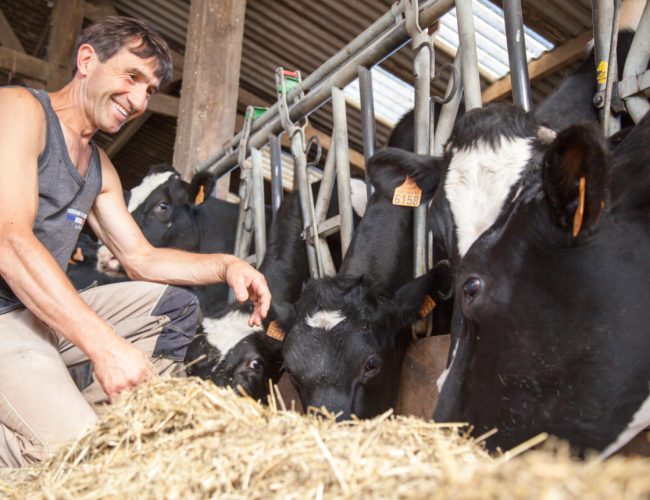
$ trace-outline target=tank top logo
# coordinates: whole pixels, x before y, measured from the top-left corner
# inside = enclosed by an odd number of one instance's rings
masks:
[[[87,214],[77,210],[68,207],[67,212],[67,220],[73,223],[77,229],[81,229],[83,226],[87,217]]]

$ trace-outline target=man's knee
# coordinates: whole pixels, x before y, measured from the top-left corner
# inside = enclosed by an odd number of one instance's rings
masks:
[[[201,318],[201,312],[198,299],[192,291],[186,288],[173,286],[169,286],[152,312],[152,316],[167,316],[170,321],[164,325],[156,343],[153,356],[163,356],[178,361],[183,361],[188,346],[195,334],[197,326]]]

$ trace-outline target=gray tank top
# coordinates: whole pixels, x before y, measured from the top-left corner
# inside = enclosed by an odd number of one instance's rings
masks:
[[[59,120],[52,107],[48,94],[43,90],[28,89],[44,107],[46,122],[46,141],[44,149],[38,159],[38,178],[39,194],[38,209],[33,229],[34,234],[50,252],[64,272],[67,268],[68,262],[88,213],[101,189],[102,183],[100,157],[96,145],[91,140],[92,154],[87,173],[84,177],[79,174],[70,159]],[[20,302],[4,280],[0,277],[0,315],[22,306]]]

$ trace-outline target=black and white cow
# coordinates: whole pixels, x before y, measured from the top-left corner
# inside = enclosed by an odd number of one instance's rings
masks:
[[[124,273],[114,272],[107,273],[97,270],[97,253],[100,245],[93,237],[83,231],[79,236],[75,250],[70,259],[65,273],[77,290],[82,290],[92,286],[104,285],[129,280]]]
[[[186,373],[214,381],[218,386],[241,386],[246,393],[256,399],[263,399],[268,393],[270,379],[276,383],[280,377],[282,339],[293,318],[293,306],[299,299],[303,284],[310,277],[305,243],[302,237],[303,223],[298,192],[287,195],[274,219],[269,232],[265,256],[259,269],[267,280],[272,296],[272,306],[262,327],[248,327],[249,305],[225,304],[220,310],[203,321],[201,330],[190,345],[185,360],[189,367]],[[366,210],[362,198],[365,191],[365,183],[354,180],[358,203],[354,204],[355,220]],[[331,205],[332,210],[337,210],[337,198],[334,192]],[[340,250],[340,240],[334,238],[331,243]],[[340,263],[340,258],[332,248],[333,258]],[[204,354],[203,360],[195,361]]]
[[[298,193],[290,193],[285,199],[278,211],[269,231],[265,256],[259,270],[264,274],[272,295],[272,304],[267,318],[261,327],[251,327],[247,324],[250,313],[250,305],[223,303],[220,309],[203,321],[201,327],[187,350],[185,361],[188,365],[187,374],[211,380],[220,386],[240,387],[250,396],[256,399],[263,399],[268,393],[270,379],[276,382],[280,377],[282,337],[277,338],[267,334],[271,321],[277,321],[279,310],[283,318],[291,316],[291,306],[298,298],[303,283],[309,276],[306,248],[301,236],[303,226]]]
[[[488,440],[488,446],[508,448],[543,430],[567,439],[580,449],[594,448],[610,454],[650,421],[650,375],[647,301],[650,291],[646,278],[649,270],[645,257],[650,247],[648,154],[644,145],[650,138],[650,117],[634,128],[615,151],[610,175],[608,150],[595,125],[577,125],[561,133],[549,146],[550,135],[538,126],[531,116],[514,107],[501,105],[472,111],[458,122],[445,158],[408,157],[401,151],[383,152],[384,160],[413,169],[412,175],[432,169],[447,168],[446,178],[435,195],[446,202],[450,216],[439,216],[438,237],[456,250],[456,292],[463,316],[451,368],[442,378],[442,391],[434,418],[443,421],[469,421],[479,434],[496,426],[500,432]],[[579,196],[581,177],[586,185],[583,203]],[[584,203],[582,219],[574,213]]]
[[[232,253],[234,249],[238,211],[238,205],[209,196],[215,182],[214,177],[208,174],[198,174],[190,184],[183,181],[177,171],[169,165],[161,164],[152,167],[147,175],[139,185],[132,189],[128,208],[147,239],[153,246],[174,248],[201,253]],[[228,287],[224,284],[194,287],[205,315],[213,313],[228,296]],[[103,247],[98,251],[99,271],[120,270],[120,265],[107,248]],[[199,204],[195,202],[196,196],[202,186],[205,193],[205,201]]]
[[[437,301],[439,291],[447,291],[450,286],[446,267],[440,265],[430,276],[413,281],[413,250],[412,246],[413,216],[411,208],[392,204],[394,190],[406,179],[384,179],[375,171],[371,179],[376,191],[371,196],[365,215],[356,230],[350,247],[337,276],[313,281],[306,286],[296,307],[296,319],[286,338],[283,350],[284,366],[300,395],[303,407],[324,408],[346,419],[353,414],[363,418],[380,414],[395,404],[402,360],[410,332],[409,326],[416,320],[427,295]]]

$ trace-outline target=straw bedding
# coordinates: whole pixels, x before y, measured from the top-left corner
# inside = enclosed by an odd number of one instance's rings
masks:
[[[455,498],[549,498],[650,498],[650,459],[615,457],[605,462],[572,460],[561,443],[518,456],[532,442],[502,457],[490,457],[478,442],[465,437],[460,426],[435,424],[414,418],[385,415],[372,420],[338,423],[278,409],[274,401],[268,408],[201,380],[160,378],[122,396],[119,401],[103,413],[97,426],[41,466],[11,470],[0,470],[0,497],[15,498],[218,498]]]

